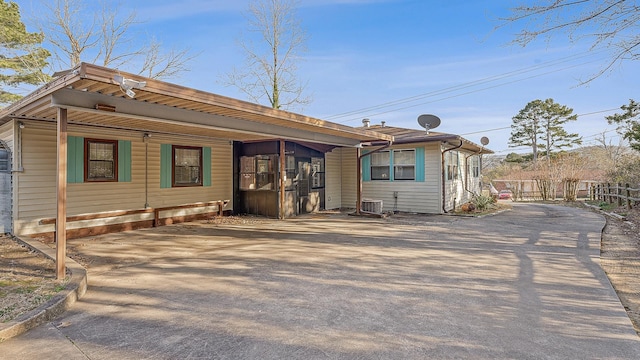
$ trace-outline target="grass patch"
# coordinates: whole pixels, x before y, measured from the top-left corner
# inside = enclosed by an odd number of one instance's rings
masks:
[[[4,308],[0,309],[0,318],[1,318],[8,314],[12,313],[16,309],[16,305],[11,305]],[[8,321],[11,319],[7,320]]]
[[[616,204],[609,203],[605,201],[587,201],[586,203],[591,205],[599,207],[600,209],[608,212],[618,207],[617,206]]]
[[[19,294],[29,294],[34,292],[38,287],[36,286],[31,285],[29,286],[22,286],[14,290],[14,293]]]

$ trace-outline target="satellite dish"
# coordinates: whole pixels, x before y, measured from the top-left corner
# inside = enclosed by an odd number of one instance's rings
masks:
[[[430,129],[436,128],[440,125],[441,121],[437,116],[429,114],[424,114],[419,116],[417,120],[419,125],[425,129],[428,135]]]
[[[482,137],[480,141],[483,146],[485,146],[489,144],[489,138],[485,136],[483,137]]]

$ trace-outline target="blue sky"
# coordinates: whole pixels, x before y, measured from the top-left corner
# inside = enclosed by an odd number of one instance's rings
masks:
[[[607,53],[589,50],[589,43],[570,44],[565,37],[557,36],[548,41],[541,39],[525,48],[509,44],[519,28],[511,26],[496,29],[499,17],[508,15],[510,7],[519,2],[492,0],[460,0],[438,1],[414,0],[302,0],[297,15],[310,39],[298,72],[314,102],[295,112],[352,126],[360,126],[362,118],[370,118],[373,125],[385,121],[387,125],[419,129],[416,119],[421,114],[436,114],[443,122],[436,131],[460,134],[477,143],[483,135],[492,139],[488,147],[500,154],[526,152],[526,148],[509,148],[507,144],[510,132],[511,118],[531,100],[550,98],[573,109],[579,120],[566,126],[567,130],[582,135],[586,144],[593,144],[597,133],[613,129],[604,118],[622,105],[637,95],[637,80],[640,74],[637,64],[628,62],[586,85],[579,86],[580,81],[588,79],[607,63]],[[121,2],[122,13],[134,9],[143,22],[137,29],[161,41],[164,47],[189,48],[197,56],[189,66],[192,70],[168,81],[214,93],[247,100],[239,90],[221,85],[219,78],[243,61],[237,40],[246,23],[245,16],[249,0],[220,1],[194,0],[173,1],[165,0]],[[38,1],[18,1],[27,23]],[[617,142],[615,131],[606,134]],[[391,102],[395,105],[374,108]]]

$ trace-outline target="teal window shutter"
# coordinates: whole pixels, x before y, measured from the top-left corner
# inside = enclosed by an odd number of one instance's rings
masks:
[[[425,151],[424,147],[420,147],[415,149],[415,180],[418,182],[424,182],[425,180]]]
[[[212,185],[211,176],[211,148],[209,147],[203,147],[202,155],[203,159],[202,158],[203,167],[202,172],[203,170],[203,186],[210,186]]]
[[[67,183],[80,183],[84,182],[84,137],[68,136],[67,139]]]
[[[172,188],[172,168],[171,170],[172,162],[172,148],[171,144],[161,144],[160,165],[160,188]]]
[[[131,182],[131,141],[125,140],[118,140],[118,182]]]
[[[363,156],[361,159],[362,179],[364,181],[371,181],[371,157],[370,155],[368,156]],[[363,155],[364,154],[368,153],[368,151],[363,151]]]

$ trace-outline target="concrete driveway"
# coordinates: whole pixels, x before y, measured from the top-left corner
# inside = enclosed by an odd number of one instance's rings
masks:
[[[584,210],[550,205],[514,204],[513,210],[483,218],[439,216],[397,216],[387,219],[356,218],[342,214],[320,214],[283,221],[256,219],[227,224],[199,222],[69,241],[70,251],[77,252],[89,265],[89,288],[86,295],[58,320],[0,344],[2,358],[97,359],[418,359],[430,358],[545,359],[640,359],[640,341],[599,263],[599,239],[605,222],[601,216]]]

